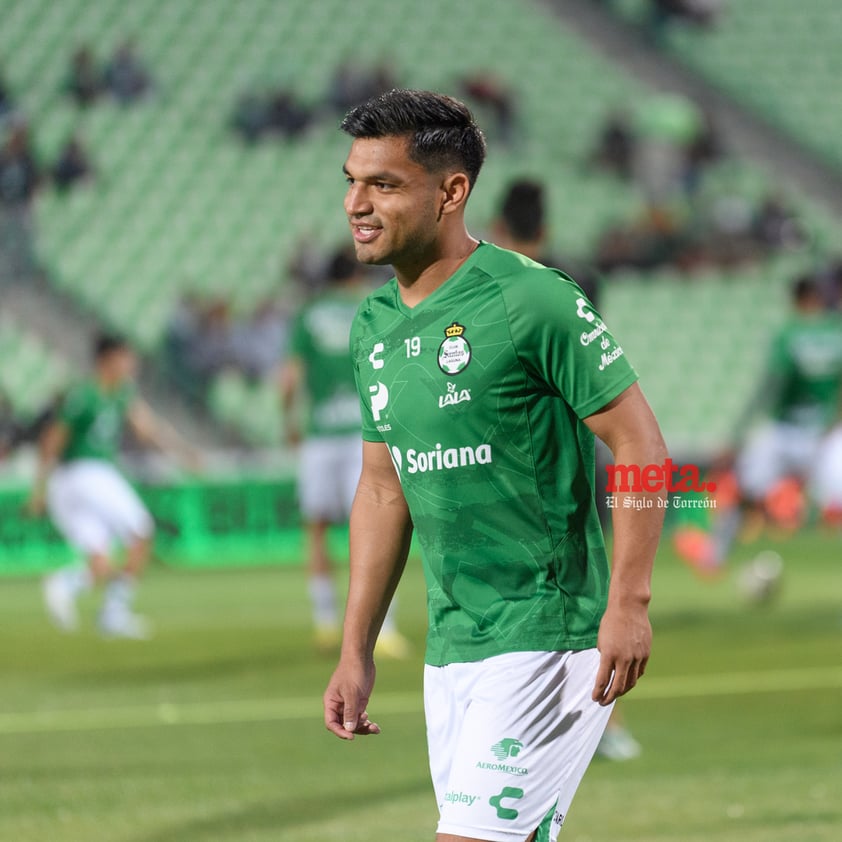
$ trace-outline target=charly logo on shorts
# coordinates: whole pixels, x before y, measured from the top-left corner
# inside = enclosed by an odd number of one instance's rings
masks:
[[[505,761],[519,757],[524,745],[522,741],[512,738],[505,738],[491,746],[490,751],[498,762],[487,762],[481,761],[476,764],[476,768],[491,771],[501,772],[511,775],[523,776],[528,775],[528,768],[510,764]]]
[[[518,810],[511,807],[507,807],[502,804],[503,799],[518,800],[524,797],[524,790],[520,788],[510,787],[504,787],[498,795],[494,796],[489,799],[489,804],[496,809],[497,817],[504,820],[513,820],[517,818],[519,814]]]
[[[455,321],[444,330],[445,338],[438,349],[438,366],[446,374],[454,376],[464,371],[470,362],[472,353],[470,345],[464,335],[465,327]]]

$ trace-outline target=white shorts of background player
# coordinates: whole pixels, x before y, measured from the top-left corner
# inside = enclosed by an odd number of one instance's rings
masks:
[[[359,433],[350,435],[314,437],[304,441],[299,455],[298,476],[298,492],[300,508],[306,522],[342,523],[348,519],[359,479],[362,465],[362,443]]]
[[[125,546],[136,540],[150,537],[154,529],[152,517],[133,488],[114,466],[108,462],[91,459],[83,459],[60,465],[52,472],[49,480],[47,498],[48,511],[55,526],[69,544],[86,555],[109,555],[115,544]]]
[[[738,481],[743,494],[750,500],[760,502],[782,478],[793,475],[810,483],[821,460],[824,436],[820,430],[781,422],[770,422],[763,425],[752,434],[737,460],[736,466]]]
[[[821,440],[811,485],[811,492],[813,497],[822,509],[832,508],[837,509],[842,508],[842,424],[839,424]]]

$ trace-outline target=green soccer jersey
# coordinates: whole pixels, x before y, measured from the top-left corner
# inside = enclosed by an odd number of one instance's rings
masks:
[[[359,432],[360,426],[359,404],[348,349],[352,321],[362,298],[353,290],[333,290],[316,297],[298,315],[291,334],[290,352],[301,360],[305,369],[305,384],[309,399],[309,409],[307,431],[312,436],[342,435]]]
[[[364,439],[387,443],[400,478],[422,551],[428,594],[429,628],[426,661],[433,665],[477,660],[511,651],[559,651],[594,647],[607,596],[608,564],[594,500],[594,440],[582,419],[599,410],[637,380],[635,372],[580,288],[563,274],[484,242],[450,279],[413,309],[404,305],[394,279],[363,302],[353,326],[351,345],[362,408]]]
[[[771,376],[779,384],[771,414],[778,420],[823,429],[839,418],[842,386],[842,320],[837,314],[819,314],[812,317],[797,316],[784,326],[773,342],[771,358]]]
[[[134,397],[134,388],[128,384],[113,391],[104,391],[94,379],[83,382],[72,388],[63,399],[58,412],[58,419],[65,424],[69,432],[67,444],[60,460],[66,462],[83,459],[114,460],[119,449],[128,412]]]

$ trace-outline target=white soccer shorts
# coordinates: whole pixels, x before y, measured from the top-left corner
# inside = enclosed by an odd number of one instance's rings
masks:
[[[601,738],[612,706],[602,707],[591,699],[600,657],[596,649],[572,652],[528,652],[504,654],[480,661],[425,668],[425,706],[431,774],[440,813],[438,832],[497,842],[522,842],[551,814],[549,840],[556,840],[574,795]]]
[[[359,433],[345,436],[326,437],[314,437],[304,442],[299,455],[298,478],[298,493],[301,512],[307,522],[342,523],[348,519],[362,468],[362,443]]]
[[[125,545],[136,539],[150,537],[154,529],[153,521],[148,511],[132,487],[114,466],[108,462],[91,459],[82,459],[58,466],[51,474],[47,491],[48,512],[57,529],[72,546],[87,555],[108,555],[114,543]]]
[[[743,491],[749,499],[757,501],[763,500],[777,482],[788,476],[793,475],[806,479],[814,473],[821,441],[820,431],[781,422],[769,422],[756,431],[749,439],[745,448],[739,455],[736,466],[738,480]]]
[[[811,479],[811,485],[810,490],[812,495],[822,508],[842,508],[842,423],[830,431],[821,441],[816,462],[816,467]]]

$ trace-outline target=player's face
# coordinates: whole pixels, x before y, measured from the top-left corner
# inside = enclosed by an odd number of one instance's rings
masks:
[[[440,211],[443,192],[441,174],[431,173],[408,157],[408,139],[402,137],[387,137],[372,139],[355,139],[344,167],[348,185],[344,206],[351,227],[357,258],[365,264],[392,264],[399,267],[415,266],[424,262],[425,256],[434,251],[439,231]]]
[[[107,356],[104,362],[107,369],[107,374],[111,380],[121,383],[130,381],[136,376],[137,370],[137,358],[133,351],[121,348],[116,350]]]

